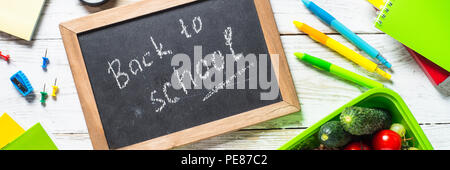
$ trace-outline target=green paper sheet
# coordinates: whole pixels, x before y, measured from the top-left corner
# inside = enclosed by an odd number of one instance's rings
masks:
[[[3,148],[0,150],[56,150],[58,149],[46,132],[43,128],[40,123],[38,123],[32,127],[16,139],[7,145]]]
[[[377,28],[409,47],[448,71],[450,71],[450,0],[390,0],[380,14],[375,24]]]

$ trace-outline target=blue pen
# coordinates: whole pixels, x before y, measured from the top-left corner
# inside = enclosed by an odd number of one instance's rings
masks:
[[[370,56],[375,59],[379,60],[380,63],[384,65],[388,68],[391,68],[392,66],[380,53],[379,51],[378,51],[367,43],[337,20],[327,12],[309,0],[302,0],[306,7],[323,21],[329,25],[334,29],[340,33],[359,48],[364,51]]]

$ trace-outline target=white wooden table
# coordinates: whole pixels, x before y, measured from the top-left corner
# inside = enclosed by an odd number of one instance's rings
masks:
[[[39,122],[46,128],[60,149],[92,149],[88,133],[70,69],[61,39],[58,27],[58,23],[87,15],[104,9],[131,3],[138,0],[119,0],[111,2],[99,8],[94,8],[83,6],[76,0],[48,0],[45,5],[41,20],[38,26],[33,41],[27,42],[0,32],[0,50],[11,55],[13,61],[9,64],[0,60],[0,112],[7,112],[26,129]],[[293,26],[292,21],[297,20],[304,22],[327,34],[355,50],[357,49],[341,36],[321,22],[306,9],[300,0],[271,0],[276,19],[302,108],[301,112],[263,123],[237,131],[181,147],[176,149],[276,149],[301,132],[352,99],[364,92],[356,85],[312,68],[296,60],[292,54],[297,51],[304,52],[320,57],[326,57],[329,61],[358,73],[374,78],[374,74],[369,74],[364,70],[301,33]],[[328,11],[364,39],[381,51],[384,56],[394,65],[393,82],[383,82],[386,86],[398,92],[403,98],[428,137],[435,149],[450,149],[450,97],[442,95],[434,88],[422,71],[405,49],[395,40],[376,29],[373,25],[376,15],[376,10],[365,0],[314,0],[317,4]],[[51,91],[50,86],[57,77],[60,90],[57,101],[49,98],[46,107],[41,106],[38,94],[33,102],[29,102],[18,93],[9,81],[9,77],[19,70],[24,71],[33,85],[37,94],[47,83],[47,91]],[[46,47],[51,62],[47,72],[42,71],[41,64]]]

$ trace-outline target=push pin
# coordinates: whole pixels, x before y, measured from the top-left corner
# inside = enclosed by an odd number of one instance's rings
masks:
[[[9,62],[10,56],[8,55],[3,55],[1,51],[0,52],[0,57],[6,61]]]
[[[42,92],[40,92],[41,94],[41,100],[40,101],[42,105],[45,105],[47,97],[48,97],[48,93],[45,92],[45,82],[44,84],[44,88]]]
[[[57,85],[56,87],[57,78],[55,78],[55,81],[53,87],[52,85],[53,89],[52,94],[51,96],[56,97],[56,93],[57,94],[59,89]]]
[[[47,70],[47,66],[49,63],[49,59],[47,57],[47,50],[46,48],[45,55],[45,56],[41,58],[43,58],[43,62],[42,67],[44,70]]]

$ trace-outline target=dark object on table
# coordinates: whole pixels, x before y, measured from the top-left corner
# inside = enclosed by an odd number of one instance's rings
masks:
[[[79,1],[83,3],[81,4],[83,4],[93,7],[99,6],[109,1],[110,0],[81,0]]]

